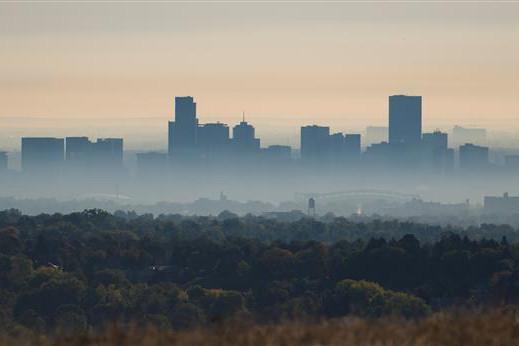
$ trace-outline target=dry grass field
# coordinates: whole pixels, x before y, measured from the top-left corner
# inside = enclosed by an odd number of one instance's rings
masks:
[[[367,320],[350,318],[313,323],[289,322],[277,325],[252,325],[239,322],[206,328],[180,332],[162,331],[151,328],[130,328],[112,327],[101,333],[92,333],[84,335],[29,336],[21,334],[15,337],[5,337],[1,340],[0,345],[5,346],[39,345],[43,346],[52,345],[133,345],[159,345],[200,346],[237,345],[249,346],[272,345],[286,346],[293,345],[348,345],[371,346],[392,345],[396,346],[415,345],[482,345],[519,345],[519,323],[513,313],[497,311],[485,313],[438,313],[419,321],[409,321],[398,319],[389,319]]]

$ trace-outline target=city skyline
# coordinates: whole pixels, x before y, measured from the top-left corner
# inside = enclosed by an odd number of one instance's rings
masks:
[[[241,121],[234,126],[219,121],[206,123],[200,122],[197,112],[197,103],[193,96],[176,96],[174,104],[174,118],[167,123],[168,133],[167,151],[148,152],[143,148],[136,158],[142,168],[150,164],[156,168],[165,164],[180,168],[191,168],[202,162],[217,166],[267,163],[276,165],[299,159],[305,168],[343,170],[346,166],[350,169],[364,165],[400,166],[405,169],[425,168],[436,174],[447,174],[453,171],[455,164],[455,150],[451,147],[459,147],[459,169],[481,170],[490,167],[489,147],[480,145],[486,143],[486,129],[454,126],[450,144],[448,134],[437,129],[432,132],[423,132],[422,96],[408,95],[389,95],[388,99],[388,127],[370,127],[377,130],[376,138],[371,138],[367,127],[366,135],[331,131],[329,126],[314,123],[300,127],[299,148],[280,144],[261,146],[261,138],[257,138],[255,126],[247,122],[243,112]],[[85,168],[91,165],[119,170],[123,167],[123,138],[98,138],[96,142],[91,142],[87,136],[68,136],[64,138],[23,136],[21,140],[21,170],[37,172],[41,169],[54,174],[61,170],[61,162],[67,161],[74,166],[75,171],[79,167]],[[515,168],[517,155],[504,156],[506,166]],[[299,149],[299,155],[293,155]]]
[[[386,125],[387,107],[384,100],[388,94],[413,94],[426,96],[424,129],[452,127],[457,124],[516,132],[519,128],[519,101],[515,95],[519,87],[519,44],[516,39],[519,32],[519,4],[515,3],[370,3],[283,4],[263,3],[239,4],[211,3],[195,4],[96,4],[80,3],[68,4],[47,2],[40,4],[1,3],[0,17],[3,29],[0,36],[5,43],[0,60],[0,71],[3,77],[0,87],[0,144],[14,146],[8,135],[49,135],[52,130],[62,134],[75,127],[90,127],[90,136],[105,137],[109,135],[136,138],[132,146],[148,143],[154,148],[165,142],[167,134],[161,125],[170,118],[171,95],[196,95],[200,103],[199,113],[207,122],[238,123],[243,110],[256,126],[258,134],[267,141],[294,145],[296,131],[290,131],[316,118],[339,131],[361,129],[369,124]],[[269,126],[274,120],[279,125],[277,134]],[[29,123],[35,130],[23,133]]]

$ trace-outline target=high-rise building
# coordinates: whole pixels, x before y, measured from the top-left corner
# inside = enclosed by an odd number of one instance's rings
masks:
[[[275,165],[283,164],[287,164],[291,162],[291,147],[282,145],[272,145],[262,150],[262,155],[264,159],[267,164],[277,164]]]
[[[233,134],[232,141],[234,149],[238,152],[255,152],[259,151],[260,147],[260,139],[255,138],[255,130],[253,126],[249,124],[244,120],[237,125],[233,127]]]
[[[92,159],[93,163],[109,168],[118,168],[122,167],[123,163],[123,138],[98,138],[96,142],[92,144]]]
[[[329,127],[318,126],[316,125],[307,126],[301,127],[301,159],[305,162],[312,162],[317,163],[325,161],[328,158],[330,150],[330,131]]]
[[[389,97],[389,143],[392,144],[419,145],[421,139],[422,125],[422,96],[417,96],[395,95]]]
[[[217,122],[219,123],[212,123],[206,124],[199,126],[197,136],[198,145],[203,155],[208,156],[223,154],[227,152],[229,148],[230,141],[229,134],[229,127],[225,124]]]
[[[436,173],[445,173],[452,170],[454,162],[453,150],[448,149],[448,134],[438,131],[430,133],[424,133],[422,137],[422,157],[423,165],[426,169],[431,170]]]
[[[60,138],[34,137],[22,137],[22,152],[21,156],[22,170],[26,172],[41,173],[56,173],[61,169],[64,158],[64,139]]]
[[[67,161],[82,162],[88,161],[91,153],[91,149],[92,144],[88,138],[89,137],[65,137],[65,158]]]
[[[191,151],[196,148],[197,136],[198,120],[196,116],[196,104],[193,99],[193,97],[188,96],[184,97],[175,97],[175,122],[169,122],[168,141],[168,146],[169,154],[178,153],[183,153]]]
[[[472,169],[479,169],[486,168],[489,163],[489,147],[478,146],[473,144],[468,143],[459,147],[459,164],[461,169],[471,170]]]
[[[8,168],[8,156],[6,152],[2,151],[0,151],[0,172],[2,171],[6,171]]]
[[[367,163],[371,165],[383,166],[388,165],[394,163],[394,151],[395,146],[390,144],[386,142],[382,142],[380,143],[375,143],[368,146],[364,154]]]
[[[348,161],[360,159],[361,149],[361,135],[359,134],[345,134],[344,139],[345,156]]]
[[[446,150],[448,146],[448,135],[449,134],[438,131],[434,131],[436,132],[428,133],[424,133],[422,137],[422,143],[424,147],[429,148],[432,150],[437,149]]]
[[[329,151],[327,154],[332,162],[337,163],[343,163],[345,159],[345,154],[344,135],[341,133],[330,134],[329,139]]]
[[[92,170],[91,172],[99,171],[99,169],[110,169],[121,168],[123,165],[123,138],[105,138],[107,139],[98,138],[96,142],[90,141],[88,137],[66,137],[66,145],[65,156],[68,168],[85,170],[82,173]]]

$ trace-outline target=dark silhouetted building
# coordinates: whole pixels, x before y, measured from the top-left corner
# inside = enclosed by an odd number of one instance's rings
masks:
[[[389,97],[389,144],[419,145],[421,140],[422,116],[422,97],[420,96],[395,95]]]
[[[175,153],[184,154],[189,154],[196,148],[197,142],[197,136],[198,120],[196,116],[196,104],[193,99],[193,97],[188,96],[184,97],[175,97],[175,122],[169,122],[168,141],[168,150],[170,155]]]
[[[202,154],[206,156],[218,156],[224,154],[228,152],[230,143],[229,132],[229,128],[226,124],[220,123],[210,123],[199,126],[197,135],[198,145],[200,149]]]
[[[519,197],[515,197],[509,196],[508,193],[504,193],[502,197],[494,196],[484,196],[484,212],[490,214],[510,214],[519,213]]]
[[[265,160],[269,163],[277,164],[284,163],[289,163],[291,160],[291,147],[282,145],[272,145],[262,150],[263,156]]]
[[[8,168],[8,157],[7,152],[1,151],[0,152],[0,171],[6,171]]]
[[[64,159],[64,139],[60,138],[36,137],[22,137],[22,151],[21,158],[22,169],[24,172],[39,173],[56,173],[61,170]]]
[[[424,133],[422,136],[422,158],[423,164],[426,169],[435,173],[445,173],[453,171],[454,161],[454,151],[448,148],[448,134],[438,131],[430,133]]]
[[[476,169],[482,169],[487,167],[489,163],[489,148],[472,144],[465,144],[459,147],[459,164],[460,168],[465,170]]]
[[[330,135],[328,140],[329,144],[328,152],[325,152],[324,155],[327,155],[331,162],[338,164],[345,162],[345,152],[344,135],[341,133],[336,133]]]
[[[301,160],[307,163],[321,163],[327,160],[330,152],[330,131],[329,127],[325,127],[314,125],[301,127]]]
[[[244,120],[237,125],[233,127],[233,132],[232,143],[235,150],[239,153],[245,153],[258,152],[260,148],[260,139],[255,138],[255,130],[253,126],[249,124]]]
[[[86,137],[66,137],[66,145],[65,156],[68,168],[76,169],[84,169],[83,173],[87,173],[87,171],[96,171],[100,173],[107,170],[118,169],[122,168],[123,164],[123,138],[105,138],[107,139],[98,138],[96,142],[92,142]]]
[[[375,143],[368,146],[364,154],[367,163],[371,165],[381,165],[386,166],[394,163],[394,158],[395,154],[394,151],[395,145],[392,145],[386,142],[382,142],[380,143]]]
[[[446,150],[448,147],[448,137],[447,133],[445,133],[438,131],[434,131],[436,132],[428,133],[424,133],[422,137],[422,140],[423,146],[429,149],[433,150],[437,149],[442,150]]]
[[[98,138],[96,142],[92,144],[92,160],[94,164],[100,165],[107,168],[122,168],[123,164],[123,138],[103,138],[105,139]]]
[[[70,162],[87,162],[90,158],[92,148],[92,144],[88,138],[89,137],[66,137],[65,142],[66,149],[65,150],[65,159]]]
[[[360,156],[361,148],[360,135],[356,134],[348,134],[336,133],[329,136],[329,152],[323,152],[323,158],[329,158],[332,163],[337,164],[343,164],[357,160]]]
[[[357,160],[360,158],[361,150],[361,135],[359,134],[345,134],[344,139],[344,148],[346,159],[349,161],[353,160]]]

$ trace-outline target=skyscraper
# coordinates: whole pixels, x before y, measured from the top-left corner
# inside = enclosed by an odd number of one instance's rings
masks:
[[[487,167],[489,163],[489,148],[472,144],[465,144],[459,147],[459,164],[461,169],[468,170],[474,170],[483,169]]]
[[[453,169],[454,161],[453,150],[448,148],[448,134],[438,131],[430,133],[424,133],[422,137],[422,155],[423,167],[435,173],[447,173]]]
[[[198,120],[196,116],[196,104],[193,99],[193,97],[188,96],[184,97],[175,97],[175,122],[169,122],[168,141],[168,150],[170,155],[174,153],[183,153],[188,152],[196,148],[197,140],[196,141],[197,136]]]
[[[66,146],[65,153],[67,172],[72,173],[76,175],[81,174],[86,174],[103,175],[113,173],[119,173],[121,168],[123,168],[123,138],[98,138],[96,142],[90,141],[88,137],[67,137],[65,142]]]
[[[259,151],[260,147],[260,140],[255,137],[255,128],[244,120],[237,125],[233,127],[233,136],[232,140],[234,148],[239,152],[252,152]]]
[[[361,149],[361,135],[359,134],[347,134],[344,136],[344,140],[345,154],[348,161],[360,159]]]
[[[328,158],[330,149],[330,128],[314,125],[301,127],[301,159],[305,162],[311,162],[315,163],[324,161]]]
[[[212,123],[206,124],[199,126],[197,136],[198,147],[200,148],[202,154],[206,156],[218,155],[224,153],[228,150],[230,140],[229,135],[229,127],[225,124],[217,122],[219,123]]]
[[[67,161],[84,162],[88,160],[90,156],[91,152],[91,143],[88,137],[66,137],[65,142],[66,148],[65,153],[65,157]]]
[[[45,173],[56,173],[61,169],[64,158],[64,138],[32,137],[22,137],[22,157],[21,161],[22,165],[22,170],[26,172]]]
[[[121,168],[123,165],[123,138],[98,138],[96,142],[92,144],[92,159],[93,163],[105,168]]]
[[[422,117],[422,96],[417,96],[395,95],[393,96],[389,96],[389,143],[392,144],[419,145],[421,139]]]
[[[448,135],[449,134],[438,131],[434,131],[436,132],[428,133],[424,133],[422,137],[422,142],[425,148],[431,149],[432,150],[437,149],[446,150],[448,146]]]

